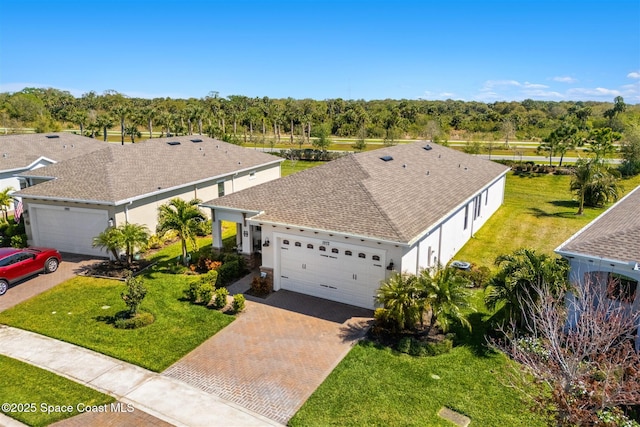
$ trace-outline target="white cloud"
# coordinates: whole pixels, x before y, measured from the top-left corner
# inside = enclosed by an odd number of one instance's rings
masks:
[[[622,95],[621,94],[620,90],[597,87],[598,88],[579,88],[569,89],[566,94],[573,95],[580,95],[601,96],[611,96],[613,97]]]
[[[631,72],[626,76],[629,78],[636,79],[640,79],[640,72],[634,71],[635,72]]]
[[[452,99],[456,96],[455,93],[449,92],[443,92],[438,95],[438,96],[442,98],[448,98]]]
[[[527,89],[545,89],[549,87],[549,86],[541,84],[537,84],[526,82],[521,86]]]
[[[552,78],[553,81],[564,83],[569,83],[569,84],[577,82],[577,79],[574,78],[569,76],[557,76]]]

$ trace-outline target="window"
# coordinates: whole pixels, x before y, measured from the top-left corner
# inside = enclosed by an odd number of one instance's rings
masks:
[[[307,244],[307,248],[309,249],[313,249],[314,248],[313,244]]]
[[[289,245],[290,244],[289,240],[283,240],[283,244],[285,245]]]
[[[481,208],[482,194],[481,194],[476,197],[475,204],[474,219],[478,218],[480,216],[481,212]]]
[[[345,256],[352,256],[352,251],[346,250],[344,253]]]
[[[331,252],[337,254],[339,253],[339,250],[336,248],[332,248]]]
[[[324,246],[319,246],[319,250],[322,251],[326,251],[326,247]]]
[[[373,255],[372,258],[375,261],[380,261],[380,256],[376,255]]]
[[[225,195],[225,188],[224,181],[220,181],[222,182],[218,182],[218,197],[221,197]]]
[[[637,281],[623,275],[614,273],[609,273],[608,277],[607,298],[623,302],[632,303],[635,299],[638,283]]]
[[[488,203],[488,188],[485,192],[485,196],[484,201],[485,207]]]
[[[19,178],[20,188],[20,190],[22,190],[28,187],[28,184],[26,180],[21,178]]]
[[[465,207],[464,222],[464,228],[462,229],[466,230],[468,226],[468,217],[469,211],[469,207],[468,203]]]
[[[360,258],[364,258],[362,259],[366,258],[366,255],[363,253],[359,253],[358,256]]]
[[[295,246],[297,247],[301,247],[301,243],[299,242],[295,242]]]

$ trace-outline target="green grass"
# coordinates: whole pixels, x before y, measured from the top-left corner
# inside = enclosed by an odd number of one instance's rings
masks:
[[[354,347],[346,357],[307,401],[289,423],[293,426],[410,426],[434,426],[451,427],[450,423],[437,416],[438,409],[445,406],[470,417],[473,425],[487,427],[494,426],[533,427],[546,425],[542,419],[532,413],[516,391],[506,383],[511,364],[504,355],[491,352],[483,345],[487,314],[480,292],[476,292],[473,301],[480,311],[469,316],[475,332],[460,335],[465,344],[453,348],[450,353],[434,357],[417,358],[378,346],[367,340]]]
[[[234,317],[185,301],[183,292],[195,277],[179,274],[170,274],[165,268],[180,251],[179,243],[170,246],[156,254],[154,258],[161,261],[156,269],[151,269],[144,277],[148,293],[140,308],[154,314],[155,322],[149,326],[133,330],[116,329],[112,323],[113,315],[127,308],[120,296],[125,289],[123,282],[113,280],[84,277],[76,277],[13,308],[0,313],[0,323],[28,330],[82,346],[93,350],[158,372],[163,370],[230,323]],[[200,245],[210,245],[211,239],[199,239]]]
[[[285,160],[281,166],[281,173],[282,177],[307,169],[323,164],[326,162],[304,161],[297,161]]]
[[[554,249],[580,229],[606,210],[604,209],[585,208],[585,213],[581,216],[576,215],[578,203],[569,191],[571,177],[558,175],[520,176],[510,173],[507,177],[504,204],[457,254],[454,259],[461,259],[492,268],[495,258],[501,254],[505,254],[522,247],[528,247],[552,255]],[[621,181],[626,194],[640,184],[640,176]]]
[[[28,411],[0,411],[13,418],[31,426],[45,426],[78,414],[77,405],[82,404],[90,406],[107,404],[113,402],[114,398],[52,373],[11,358],[0,355],[0,391],[1,403],[34,404],[34,406],[28,406]],[[47,405],[72,406],[74,411],[70,413],[51,412],[46,410]],[[42,404],[46,405],[43,412]],[[24,409],[15,406],[14,409]]]

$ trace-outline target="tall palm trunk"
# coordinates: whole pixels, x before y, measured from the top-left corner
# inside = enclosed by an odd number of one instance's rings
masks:
[[[150,139],[154,136],[152,134],[153,132],[153,123],[151,117],[150,119],[149,117],[148,122],[149,137]]]

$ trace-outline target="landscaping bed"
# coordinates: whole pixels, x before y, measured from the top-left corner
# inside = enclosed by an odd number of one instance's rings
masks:
[[[130,264],[120,261],[102,261],[84,267],[80,274],[84,276],[103,278],[110,278],[120,280],[124,280],[130,272],[134,276],[138,275],[151,266],[155,264],[155,262],[147,259],[141,259],[139,260],[135,260]]]

